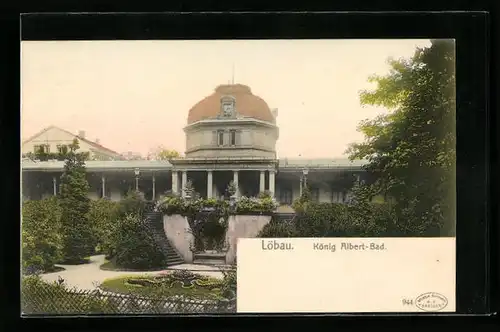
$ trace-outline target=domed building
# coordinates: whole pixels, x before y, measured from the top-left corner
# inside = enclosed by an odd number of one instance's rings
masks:
[[[276,149],[279,133],[276,109],[272,109],[263,99],[253,93],[249,86],[241,84],[226,84],[217,86],[211,94],[203,98],[188,110],[185,131],[186,141],[184,157],[176,158],[170,161],[136,160],[121,160],[112,156],[105,160],[93,160],[86,163],[92,198],[106,197],[118,201],[130,189],[142,191],[148,199],[154,200],[169,190],[184,195],[184,189],[189,180],[201,196],[209,198],[228,198],[227,189],[230,183],[234,184],[237,196],[255,196],[264,191],[269,191],[282,205],[280,209],[288,211],[292,202],[299,197],[305,181],[311,190],[313,199],[322,202],[342,202],[346,200],[354,179],[363,173],[361,161],[354,162],[344,159],[327,159],[277,158]],[[60,161],[36,161],[24,160],[23,165],[23,194],[26,198],[34,199],[57,194],[64,163]],[[23,143],[23,150],[39,147],[38,140],[50,148],[52,138],[55,151],[56,143],[81,137],[52,126]],[[100,144],[93,144],[94,151],[103,153],[109,151]]]
[[[119,201],[131,190],[142,192],[147,200],[155,201],[168,192],[173,192],[184,196],[188,195],[187,184],[191,183],[197,193],[206,198],[219,199],[230,199],[229,195],[252,197],[267,191],[280,203],[276,213],[285,220],[293,214],[292,202],[301,196],[304,185],[309,188],[313,200],[319,202],[347,202],[354,181],[364,173],[362,167],[365,162],[354,162],[344,159],[325,159],[277,158],[276,149],[279,133],[276,110],[272,110],[264,100],[253,93],[250,87],[242,84],[230,84],[217,86],[213,92],[188,109],[186,124],[184,128],[186,143],[184,156],[167,160],[138,160],[134,158],[121,158],[119,154],[103,146],[100,142],[86,139],[84,130],[75,135],[63,129],[51,125],[22,143],[22,153],[29,157],[22,161],[22,199],[39,199],[59,194],[61,176],[64,170],[64,161],[53,158],[57,151],[64,157],[62,153],[74,139],[79,140],[82,152],[88,152],[92,159],[86,162],[86,174],[89,185],[89,198],[104,198]],[[225,236],[228,246],[216,252],[192,252],[192,237],[187,220],[182,215],[164,216],[158,212],[151,212],[147,218],[152,224],[163,225],[164,234],[154,226],[153,239],[166,256],[169,265],[188,263],[219,264],[235,264],[237,238],[254,237],[272,218],[262,215],[229,217]]]

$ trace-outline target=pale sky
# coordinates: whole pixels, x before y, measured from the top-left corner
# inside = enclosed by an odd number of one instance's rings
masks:
[[[271,108],[278,108],[277,124],[280,129],[277,151],[279,157],[342,158],[348,143],[361,141],[364,137],[355,130],[362,119],[373,118],[386,110],[372,107],[361,107],[359,100],[359,90],[374,87],[366,81],[371,74],[384,74],[388,72],[387,58],[411,57],[417,46],[430,46],[429,40],[248,40],[244,41],[64,41],[22,42],[21,78],[22,88],[21,138],[25,139],[52,124],[75,133],[84,130],[88,139],[99,139],[102,145],[119,152],[133,151],[146,155],[151,149],[161,145],[183,153],[185,149],[185,135],[182,129],[186,124],[189,109],[200,100],[211,94],[217,85],[226,84],[231,80],[233,63],[235,68],[234,81],[251,87],[253,93],[264,99]]]

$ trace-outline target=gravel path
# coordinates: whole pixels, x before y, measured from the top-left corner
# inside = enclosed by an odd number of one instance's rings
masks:
[[[122,272],[101,270],[100,267],[105,261],[105,255],[90,256],[90,263],[78,265],[57,265],[65,268],[65,270],[41,275],[42,279],[49,282],[57,281],[60,277],[64,279],[67,286],[71,288],[76,287],[77,289],[88,290],[92,290],[96,289],[97,285],[106,279],[130,275],[156,275],[167,272],[169,270],[150,272],[145,271],[143,272]],[[181,264],[168,269],[184,269],[193,271],[195,273],[217,278],[223,278],[223,275],[216,267],[212,266],[189,264]]]

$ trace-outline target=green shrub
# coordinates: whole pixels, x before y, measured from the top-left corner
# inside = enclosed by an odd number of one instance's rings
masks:
[[[258,193],[257,198],[261,199],[268,198],[272,198],[272,195],[270,191],[266,190],[263,191]]]
[[[125,196],[119,203],[118,208],[118,218],[121,219],[125,217],[130,214],[134,214],[142,216],[145,211],[147,203],[143,194],[134,190],[130,190]]]
[[[175,195],[169,195],[158,203],[158,209],[165,214],[168,215],[178,214],[186,216],[195,214],[207,208],[213,208],[223,210],[228,210],[230,206],[229,202],[225,200],[218,200],[213,198],[205,199],[200,198],[194,199],[188,199]],[[274,212],[278,206],[278,205],[275,199],[269,195],[262,194],[261,198],[249,197],[238,197],[235,201],[234,210],[230,213],[239,214],[270,214]]]
[[[97,246],[96,252],[105,254],[109,257],[114,252],[111,241],[111,237],[114,232],[117,223],[119,203],[111,201],[108,199],[99,199],[90,201],[90,208],[88,216],[90,222],[93,228],[94,240],[94,246]]]
[[[296,230],[295,223],[291,222],[286,223],[276,219],[273,217],[269,223],[264,226],[257,236],[261,238],[269,238],[292,237],[296,237],[300,236]]]
[[[301,196],[296,200],[292,203],[292,208],[298,213],[304,212],[307,208],[308,205],[311,201],[311,193],[308,187],[309,186],[304,185],[303,187]]]
[[[236,298],[237,288],[237,272],[235,268],[231,268],[233,269],[222,269],[221,271],[223,274],[223,278],[221,290],[221,293],[224,298],[231,300]]]
[[[118,220],[111,237],[111,245],[115,253],[114,260],[117,267],[129,269],[148,269],[166,266],[166,261],[164,255],[149,234],[140,215],[134,214],[128,214],[123,218]]]
[[[274,198],[270,196],[266,196],[262,196],[262,198],[248,197],[242,196],[244,197],[239,197],[236,201],[235,210],[235,214],[270,214],[274,212],[278,206],[278,204]]]
[[[194,238],[190,249],[194,252],[201,252],[207,250],[224,250],[226,244],[225,237],[228,225],[228,214],[226,209],[216,209],[209,212],[200,212],[186,217],[190,227],[190,231]]]
[[[29,276],[22,279],[21,292],[21,306],[23,314],[56,314],[60,315],[69,314],[94,314],[119,313],[117,303],[111,300],[99,298],[96,294],[89,292],[78,292],[70,290],[62,283],[47,283],[37,276]]]
[[[46,199],[34,201],[24,201],[22,207],[22,264],[26,273],[34,270],[49,271],[54,268],[54,264],[58,262],[62,259],[62,252],[63,240],[61,232],[61,211],[56,197],[52,197]]]
[[[257,237],[379,237],[402,236],[414,236],[414,231],[398,223],[398,220],[404,220],[398,218],[393,207],[389,204],[371,203],[349,205],[336,203],[317,203],[307,202],[307,209],[298,213],[295,217],[292,222],[287,223],[273,219],[270,223],[263,228]]]

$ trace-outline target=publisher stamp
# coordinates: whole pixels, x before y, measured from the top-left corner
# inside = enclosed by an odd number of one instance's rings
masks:
[[[439,311],[445,308],[448,304],[448,299],[444,295],[434,292],[430,292],[419,295],[415,300],[415,306],[420,309],[424,311],[433,312]]]

